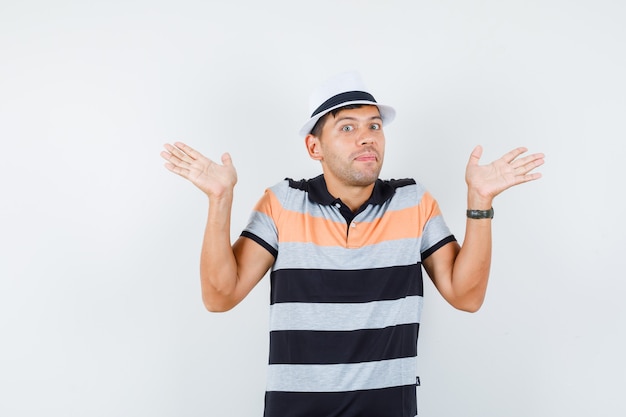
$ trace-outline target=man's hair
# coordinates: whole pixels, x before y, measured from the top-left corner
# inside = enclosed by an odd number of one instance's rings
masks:
[[[310,133],[314,136],[319,138],[320,137],[326,120],[331,113],[335,117],[339,112],[343,110],[360,108],[368,104],[349,104],[332,110],[323,116],[319,118],[313,127]]]

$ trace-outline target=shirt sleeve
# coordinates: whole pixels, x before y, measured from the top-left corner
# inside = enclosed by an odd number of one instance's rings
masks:
[[[422,196],[419,206],[422,215],[427,219],[423,229],[420,249],[422,261],[438,249],[450,242],[457,241],[446,224],[439,206],[437,202],[429,192],[425,192]]]
[[[271,189],[267,189],[255,206],[251,214],[247,225],[242,232],[241,236],[252,239],[262,246],[276,258],[278,254],[278,233],[275,220],[275,216],[280,210],[280,203]]]

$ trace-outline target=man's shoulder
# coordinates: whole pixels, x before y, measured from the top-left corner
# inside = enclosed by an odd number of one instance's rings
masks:
[[[417,207],[422,203],[425,196],[430,194],[424,185],[413,178],[403,178],[397,179],[381,180],[381,184],[382,196],[386,195],[391,197],[387,199],[392,202],[391,207],[395,207],[396,209],[412,207]]]
[[[297,180],[290,177],[285,177],[285,178],[269,186],[268,189],[272,190],[275,189],[285,189],[289,188],[297,190],[306,191],[309,187],[309,183],[312,179],[303,179]]]
[[[428,191],[424,185],[420,182],[412,178],[401,178],[399,179],[392,179],[378,180],[380,184],[379,188],[383,189],[387,188],[388,189],[393,190],[393,194],[397,196],[399,194],[422,195]]]
[[[312,193],[314,195],[320,194],[325,195],[324,190],[326,190],[324,181],[322,176],[316,178],[295,180],[294,178],[287,177],[271,186],[266,190],[276,197],[278,201],[283,202],[294,199],[294,198],[298,200]]]
[[[301,191],[308,191],[312,188],[326,188],[325,182],[322,174],[313,178],[296,180],[290,177],[286,178],[278,184],[289,187],[290,188]]]
[[[413,185],[417,185],[417,182],[412,178],[403,178],[399,179],[383,179],[379,180],[383,183],[395,189]]]

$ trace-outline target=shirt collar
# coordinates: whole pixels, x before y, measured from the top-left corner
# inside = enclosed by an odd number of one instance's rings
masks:
[[[308,180],[308,187],[309,198],[312,202],[324,205],[333,205],[337,203],[339,199],[331,195],[328,190],[323,174]],[[390,199],[395,193],[395,188],[387,181],[377,179],[370,197],[363,205],[363,208],[370,204],[375,205],[381,205]]]

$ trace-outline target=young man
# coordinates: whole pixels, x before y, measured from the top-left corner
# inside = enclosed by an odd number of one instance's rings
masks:
[[[192,182],[209,197],[209,210],[201,257],[202,298],[208,311],[226,311],[238,304],[271,268],[270,353],[265,408],[265,417],[336,416],[361,416],[412,417],[417,414],[415,390],[417,342],[422,302],[422,266],[442,296],[455,308],[472,312],[479,309],[485,296],[491,260],[492,198],[512,186],[540,178],[533,170],[544,163],[542,153],[521,157],[527,150],[519,147],[488,165],[479,165],[482,149],[476,146],[467,165],[467,219],[464,243],[460,246],[445,224],[435,198],[412,179],[385,181],[378,178],[384,160],[385,140],[383,128],[396,116],[393,108],[376,102],[356,73],[343,73],[326,82],[311,97],[311,116],[301,130],[309,156],[320,162],[323,174],[310,180],[296,181],[287,179],[268,189],[253,211],[250,222],[232,247],[230,240],[230,214],[237,175],[229,154],[224,154],[219,165],[183,143],[165,144],[166,168]]]

